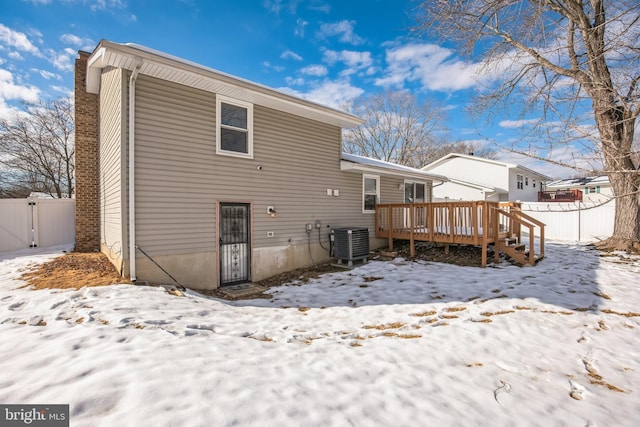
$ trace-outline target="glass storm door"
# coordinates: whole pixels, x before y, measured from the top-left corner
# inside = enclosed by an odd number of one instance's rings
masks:
[[[242,283],[249,281],[250,253],[249,224],[250,212],[250,208],[249,204],[238,204],[222,203],[220,211],[220,285],[225,286]]]

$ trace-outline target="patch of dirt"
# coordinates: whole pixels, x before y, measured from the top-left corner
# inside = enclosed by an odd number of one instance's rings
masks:
[[[57,288],[62,289],[78,289],[86,287],[102,286],[123,283],[129,283],[128,279],[121,276],[113,265],[103,253],[88,253],[72,252],[43,264],[36,270],[23,274],[19,279],[27,281],[27,285],[37,289]]]
[[[327,273],[338,272],[338,271],[342,272],[346,271],[345,268],[337,267],[330,262],[329,262],[312,267],[298,269],[288,272],[282,273],[272,277],[259,281],[253,282],[256,284],[267,288],[281,285],[286,283],[290,283],[296,281],[302,284],[308,283],[312,279],[318,278],[320,276]]]
[[[394,242],[394,253],[408,260],[419,260],[444,263],[452,264],[462,266],[468,266],[481,267],[482,252],[482,248],[468,245],[449,245],[448,251],[445,245],[439,245],[431,243],[416,243],[415,257],[411,257],[409,244],[400,243],[396,246]],[[489,252],[487,262],[491,262],[493,253]]]
[[[122,283],[129,283],[128,278],[122,277],[103,253],[88,253],[72,252],[41,265],[37,270],[23,274],[20,279],[27,281],[27,285],[36,289],[59,288],[79,289],[83,287],[103,286]],[[393,254],[409,260],[420,260],[447,263],[464,266],[481,266],[481,247],[449,245],[448,254],[444,247],[431,244],[417,243],[416,248],[416,257],[409,257],[409,244],[399,244]],[[255,282],[258,285],[268,288],[294,282],[304,284],[327,273],[348,271],[329,262],[311,267],[298,269]],[[204,294],[224,298],[226,298],[215,291],[197,291]],[[383,252],[375,252],[369,259],[380,259]],[[365,282],[376,281],[378,277],[365,278]],[[269,295],[262,296],[270,299]]]

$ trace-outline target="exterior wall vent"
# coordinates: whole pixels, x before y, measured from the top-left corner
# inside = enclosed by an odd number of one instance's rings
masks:
[[[369,232],[367,227],[346,227],[344,228],[338,228],[334,230],[334,255],[338,260],[340,264],[343,260],[347,261],[349,266],[352,266],[354,260],[367,260],[369,253]]]

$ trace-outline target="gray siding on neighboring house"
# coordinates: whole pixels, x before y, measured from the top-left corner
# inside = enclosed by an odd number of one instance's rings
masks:
[[[122,159],[126,145],[126,117],[127,111],[126,74],[124,70],[111,68],[103,70],[100,97],[100,156],[99,160],[100,176],[100,232],[102,249],[120,269],[126,246],[123,235],[126,225],[126,210],[123,204],[127,176]]]

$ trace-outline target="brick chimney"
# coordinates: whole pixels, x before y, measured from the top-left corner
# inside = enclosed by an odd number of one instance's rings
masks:
[[[75,229],[76,236],[75,243],[75,250],[82,252],[100,251],[99,199],[99,95],[86,92],[86,85],[87,63],[90,53],[79,50],[75,65],[75,80],[74,84],[75,110]]]

